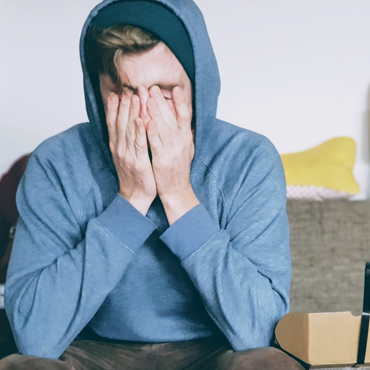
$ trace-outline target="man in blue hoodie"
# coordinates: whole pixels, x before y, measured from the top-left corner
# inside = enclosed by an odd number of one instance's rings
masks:
[[[90,122],[77,125],[45,141],[32,153],[17,193],[19,219],[5,286],[5,307],[19,352],[0,360],[0,369],[117,369],[130,370],[154,368],[199,370],[210,369],[303,369],[299,363],[272,345],[274,328],[279,319],[289,311],[289,295],[291,274],[285,176],[279,154],[266,137],[216,118],[217,100],[221,88],[217,65],[202,15],[192,0],[144,0],[127,1],[105,0],[92,10],[82,30],[80,49],[87,111]]]

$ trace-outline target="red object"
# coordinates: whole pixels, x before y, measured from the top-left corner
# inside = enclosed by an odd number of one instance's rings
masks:
[[[11,239],[9,239],[9,232],[11,227],[16,225],[19,214],[18,213],[16,205],[16,193],[18,186],[26,167],[29,157],[29,153],[16,161],[11,167],[8,172],[4,174],[0,180],[0,284],[5,284],[6,275],[12,244]]]

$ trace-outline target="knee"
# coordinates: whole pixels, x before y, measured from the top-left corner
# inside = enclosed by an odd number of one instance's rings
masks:
[[[9,355],[0,360],[0,370],[3,370],[16,369],[20,367],[17,367],[18,358],[22,355],[16,354],[12,354],[10,355]]]
[[[262,369],[277,370],[304,370],[301,364],[291,357],[284,352],[276,348],[272,347],[267,347],[265,348],[258,348],[251,350],[239,352],[235,352],[235,356],[232,369],[239,370],[258,370]]]
[[[17,353],[8,356],[0,360],[0,370],[27,370],[36,369],[40,370],[45,369],[51,370],[62,369],[58,364],[58,360],[52,360],[34,356],[28,356]]]
[[[292,357],[287,354],[283,351],[277,348],[273,347],[262,348],[265,352],[265,356],[269,363],[273,363],[276,364],[276,369],[278,370],[282,369],[297,370],[304,370],[304,367],[297,361]]]

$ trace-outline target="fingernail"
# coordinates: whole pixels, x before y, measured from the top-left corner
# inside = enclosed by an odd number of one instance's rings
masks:
[[[180,86],[177,86],[173,89],[175,90],[175,94],[177,94],[178,95],[182,93],[182,88],[181,90]]]
[[[155,95],[157,95],[158,94],[160,90],[158,86],[153,86],[151,89],[152,93]]]

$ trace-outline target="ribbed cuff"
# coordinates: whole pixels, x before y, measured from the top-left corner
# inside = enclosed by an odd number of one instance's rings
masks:
[[[119,240],[134,252],[143,244],[158,226],[147,217],[145,216],[126,200],[121,194],[117,193],[111,204],[97,217],[97,221]]]
[[[175,222],[159,237],[171,250],[174,254],[178,256],[181,261],[183,261],[200,248],[210,239],[220,231],[218,224],[211,218],[208,212],[202,204],[200,203],[182,216]]]

